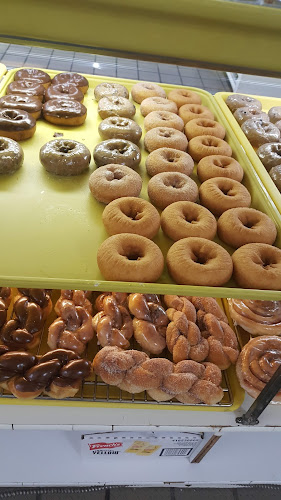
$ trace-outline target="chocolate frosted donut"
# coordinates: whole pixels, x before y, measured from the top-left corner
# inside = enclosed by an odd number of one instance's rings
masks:
[[[42,110],[43,115],[44,119],[51,123],[60,125],[65,126],[78,126],[84,123],[87,113],[87,109],[83,104],[78,101],[73,100],[69,99],[68,100],[60,99],[54,99],[48,101],[44,103]]]
[[[30,115],[26,111],[14,109],[0,109],[0,136],[7,137],[14,140],[19,141],[27,139],[33,136],[35,132],[36,126],[36,120]]]
[[[174,241],[189,237],[197,237],[209,239],[213,239],[216,233],[217,227],[216,219],[209,210],[195,203],[187,201],[178,201],[165,208],[161,215],[161,227],[165,234]]]
[[[52,81],[53,86],[54,85],[61,84],[72,84],[79,88],[83,93],[84,95],[87,91],[89,86],[89,82],[88,81],[85,77],[80,74],[76,73],[66,72],[64,73],[60,73],[56,75],[55,76]]]
[[[258,148],[257,153],[257,154],[267,171],[268,171],[272,168],[278,165],[281,165],[281,143],[277,142],[272,143],[264,144]]]
[[[241,182],[243,178],[244,172],[242,167],[235,159],[228,156],[220,155],[212,155],[204,157],[200,160],[197,166],[197,174],[201,183],[211,178],[220,177],[227,177],[235,180]]]
[[[220,215],[227,210],[231,208],[242,207],[249,207],[251,203],[251,196],[248,190],[240,183],[232,179],[223,177],[216,178],[212,178],[205,181],[199,188],[199,194],[201,203],[215,215]]]
[[[244,122],[241,127],[242,130],[245,134],[250,142],[254,147],[258,147],[266,143],[278,142],[280,138],[280,130],[276,126],[269,122],[267,122],[261,119],[251,119]]]
[[[138,143],[140,139],[142,134],[142,130],[140,126],[133,120],[126,118],[117,116],[113,116],[104,119],[99,125],[98,130],[100,135],[103,140],[112,139],[121,139],[128,140],[136,144]]]
[[[268,112],[268,115],[271,122],[274,123],[279,122],[277,121],[281,120],[281,106],[274,106],[276,107],[272,107]]]
[[[141,160],[141,156],[140,149],[132,142],[121,139],[110,139],[100,143],[95,147],[94,152],[94,159],[97,166],[99,167],[103,165],[115,163],[127,166],[131,168],[136,168],[139,164]]]
[[[42,101],[45,93],[45,89],[43,85],[42,84],[38,84],[36,81],[32,80],[18,80],[20,81],[15,81],[10,83],[7,87],[6,94],[15,94],[20,95],[33,96],[37,97]]]
[[[177,106],[174,102],[162,97],[150,97],[143,100],[140,106],[140,110],[141,114],[145,117],[150,113],[154,111],[168,111],[173,113],[177,113],[178,109],[177,110]]]
[[[131,90],[131,94],[134,101],[140,104],[143,100],[149,97],[153,97],[156,96],[164,98],[166,98],[166,94],[164,90],[158,85],[154,83],[150,82],[139,82],[134,85],[133,86]]]
[[[123,97],[119,96],[109,96],[100,99],[98,103],[98,112],[101,118],[104,119],[113,116],[118,116],[127,118],[131,118],[136,114],[136,109],[134,105],[127,99]]]
[[[97,200],[103,203],[109,203],[115,199],[128,196],[131,197],[138,197],[141,191],[142,185],[142,180],[139,174],[130,168],[124,165],[112,164],[108,164],[96,169],[91,175],[89,179],[89,187],[92,194]]]
[[[194,167],[194,161],[188,153],[172,148],[165,147],[155,150],[148,155],[146,161],[146,169],[148,174],[152,177],[157,174],[163,172],[179,172],[189,176],[192,172]]]
[[[182,119],[176,114],[168,111],[152,111],[145,117],[144,122],[144,127],[146,131],[148,131],[156,127],[165,127],[174,128],[180,131],[182,131],[184,127],[184,123]]]
[[[29,68],[24,68],[19,70],[15,73],[14,78],[15,81],[22,80],[35,80],[46,88],[50,85],[51,81],[51,77],[45,72],[41,70],[37,69]]]
[[[25,111],[29,113],[33,118],[37,119],[41,116],[42,103],[40,99],[36,97],[23,95],[10,94],[0,98],[0,108],[11,109],[20,109]]]
[[[154,205],[161,209],[165,208],[172,203],[179,201],[196,201],[198,197],[198,188],[195,182],[190,177],[178,172],[163,172],[154,176],[149,180],[147,188],[148,194],[151,201]]]
[[[64,100],[69,99],[73,99],[82,102],[84,98],[84,95],[82,91],[78,89],[75,85],[66,83],[64,84],[50,85],[50,87],[46,90],[45,99],[46,101],[54,99],[62,99]]]
[[[94,94],[97,101],[104,97],[114,96],[116,97],[121,96],[119,97],[129,98],[129,93],[127,89],[122,85],[118,83],[105,82],[96,86],[94,90]]]
[[[232,94],[227,97],[226,101],[225,101],[230,110],[233,112],[237,109],[241,107],[246,107],[248,106],[255,107],[260,110],[262,109],[262,105],[261,102],[254,98],[249,96],[238,94]]]
[[[176,149],[186,151],[188,143],[186,136],[178,130],[172,128],[164,127],[156,127],[147,132],[144,139],[144,145],[148,152],[151,152],[159,148],[163,148],[163,147]]]
[[[89,167],[91,156],[90,152],[85,145],[73,140],[61,139],[57,139],[50,141],[40,148],[40,160],[42,164],[47,171],[57,175],[66,176],[78,175],[84,171]]]
[[[213,120],[205,118],[198,118],[189,121],[185,126],[185,133],[189,141],[190,140],[195,137],[200,136],[209,135],[217,137],[223,140],[226,132],[224,127],[219,123]]]
[[[195,92],[190,90],[184,89],[174,89],[168,93],[168,99],[171,100],[176,103],[178,108],[186,104],[198,104],[200,105],[202,101],[201,100],[200,96]]]
[[[235,111],[233,115],[240,125],[242,125],[246,120],[256,118],[261,119],[266,122],[270,122],[269,117],[266,113],[261,111],[261,110],[254,106],[249,106],[247,107],[243,107],[239,108]]]
[[[4,137],[0,137],[0,174],[9,174],[13,173],[21,167],[23,162],[24,156],[23,150],[19,144],[15,141],[11,139]]]
[[[179,115],[183,120],[185,124],[191,120],[198,118],[207,118],[213,120],[215,119],[214,114],[205,106],[197,104],[186,104],[182,106],[181,106],[179,110]]]

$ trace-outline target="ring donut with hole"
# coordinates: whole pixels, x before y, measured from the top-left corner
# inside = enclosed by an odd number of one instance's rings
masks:
[[[144,141],[144,145],[147,151],[151,152],[159,148],[164,148],[162,147],[178,149],[182,151],[186,151],[188,143],[186,136],[181,132],[173,128],[165,127],[157,127],[148,131],[145,136]]]
[[[6,137],[18,141],[25,140],[30,138],[34,135],[36,128],[36,120],[30,115],[25,111],[17,109],[0,109],[0,136]]]
[[[163,172],[179,172],[189,176],[192,172],[194,167],[194,161],[188,153],[172,148],[164,147],[153,151],[147,156],[146,163],[146,168],[148,175],[152,177],[157,174]]]
[[[235,251],[232,256],[234,271],[234,278],[238,286],[245,288],[277,290],[281,291],[281,251],[279,248],[263,243],[250,243],[245,245],[244,245]]]
[[[100,124],[98,128],[98,132],[103,140],[114,139],[121,139],[130,141],[136,144],[138,143],[140,139],[142,134],[142,130],[140,126],[133,120],[126,118],[118,116],[113,116],[104,119]]]
[[[85,171],[89,167],[91,156],[90,152],[85,145],[73,140],[61,139],[55,139],[50,141],[41,147],[39,157],[40,155],[40,161],[44,168],[49,172],[57,175],[66,176],[78,175]]]
[[[125,165],[131,168],[136,168],[139,164],[141,160],[141,155],[139,147],[135,144],[129,141],[122,139],[110,139],[100,143],[95,147],[93,156],[96,164],[99,167],[108,164],[114,164]]]
[[[190,201],[195,202],[198,197],[198,188],[195,182],[189,177],[184,174],[177,172],[162,172],[152,177],[149,181],[147,189],[149,197],[152,203],[162,210],[172,203],[179,201]]]
[[[97,200],[103,203],[109,203],[118,198],[127,197],[138,197],[141,191],[142,185],[142,180],[139,174],[130,168],[124,165],[114,164],[110,164],[99,167],[92,173],[89,179],[89,187],[92,194]]]
[[[197,174],[199,179],[202,183],[207,180],[211,178],[220,177],[226,177],[241,182],[243,178],[244,172],[242,167],[235,159],[228,156],[220,155],[211,155],[205,157],[200,160],[197,166]]]
[[[195,137],[190,140],[188,147],[188,151],[194,160],[194,161],[199,162],[203,158],[207,156],[214,155],[222,155],[232,157],[232,150],[227,142],[219,138],[215,137],[211,135],[202,135],[204,136]]]

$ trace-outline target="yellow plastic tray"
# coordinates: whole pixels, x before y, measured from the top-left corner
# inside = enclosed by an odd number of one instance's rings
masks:
[[[281,213],[281,194],[272,180],[256,153],[255,150],[244,133],[225,102],[227,98],[232,93],[220,92],[215,95],[215,98],[228,121],[235,133],[240,143],[243,147],[262,182],[280,213]],[[269,109],[274,106],[281,106],[281,98],[277,98],[252,95],[261,102],[263,111],[268,112]]]
[[[99,118],[97,112],[97,105],[93,93],[94,87],[102,81],[112,81],[112,78],[87,76],[91,87],[84,99],[89,113],[83,126],[75,128],[59,127],[39,119],[35,134],[32,139],[22,142],[25,158],[23,167],[12,176],[1,176],[0,180],[1,244],[0,281],[1,285],[46,288],[66,288],[136,292],[163,293],[220,297],[255,298],[281,300],[281,291],[246,290],[238,288],[232,280],[224,287],[208,287],[176,285],[170,278],[166,268],[158,282],[151,284],[104,281],[96,263],[96,252],[101,243],[107,236],[101,217],[104,206],[96,201],[89,192],[88,179],[95,166],[91,161],[89,172],[71,178],[57,177],[46,172],[41,165],[39,159],[39,148],[53,138],[55,133],[63,133],[63,137],[75,139],[86,144],[92,152],[96,144],[100,142],[98,131]],[[212,95],[200,89],[193,89],[201,96],[203,104],[208,106],[227,130],[226,138],[233,150],[234,157],[242,164],[245,172],[244,183],[251,193],[253,206],[267,213],[275,222],[278,228],[277,244],[281,247],[281,224],[280,215],[269,198],[261,182],[244,151]],[[146,198],[148,177],[145,170],[146,154],[141,139],[142,161],[139,170],[143,178],[143,187],[141,195]],[[161,248],[165,256],[172,243],[160,230],[155,241]],[[4,83],[0,87],[0,95],[4,95],[7,84],[12,81],[16,70],[12,70],[6,75]],[[116,79],[130,90],[135,81]],[[137,104],[136,121],[143,126],[143,120]],[[167,92],[177,86],[161,85]],[[50,76],[54,76],[57,72],[49,71]]]

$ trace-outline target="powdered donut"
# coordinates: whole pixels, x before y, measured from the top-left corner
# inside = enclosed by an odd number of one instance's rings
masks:
[[[176,114],[168,111],[153,111],[147,115],[144,120],[144,127],[146,131],[150,130],[156,127],[165,127],[174,128],[178,130],[182,131],[184,127],[184,123],[182,119]]]
[[[276,126],[269,122],[265,121],[261,119],[251,119],[244,122],[241,127],[242,130],[245,134],[250,142],[254,147],[258,147],[263,144],[267,143],[278,142],[280,138],[280,130]]]
[[[211,155],[201,159],[197,166],[197,174],[200,182],[203,182],[210,178],[219,177],[227,177],[235,180],[241,182],[243,178],[244,173],[243,169],[239,163],[235,159],[228,156],[218,155]]]
[[[158,85],[154,83],[150,82],[139,82],[134,85],[133,86],[131,90],[131,94],[134,101],[140,104],[143,100],[147,98],[156,96],[164,98],[166,98],[166,94],[164,90]]]
[[[164,172],[180,172],[184,174],[189,176],[192,172],[194,167],[194,162],[190,155],[186,152],[171,148],[160,148],[155,150],[148,155],[146,161],[146,168],[148,175],[153,176],[159,173]]]
[[[198,197],[198,188],[195,182],[187,176],[178,172],[162,172],[152,177],[148,183],[147,189],[150,200],[156,206],[162,210],[175,201],[196,201]]]
[[[223,140],[226,132],[223,126],[219,123],[213,120],[205,118],[198,118],[189,121],[185,126],[185,133],[189,141],[190,140],[195,137],[200,136],[204,136],[209,135],[217,137]]]
[[[178,149],[182,151],[186,151],[188,144],[187,138],[183,133],[178,130],[172,128],[166,127],[156,127],[147,132],[144,139],[144,145],[148,152],[151,152],[159,148],[164,148],[162,147]]]
[[[281,106],[274,106],[268,111],[268,115],[271,122],[275,124],[277,122],[280,120],[281,120]]]
[[[234,278],[238,286],[245,288],[267,289],[274,290],[281,290],[281,250],[273,246],[261,243],[250,243],[241,247],[233,253],[232,257],[234,269]]]
[[[104,97],[99,100],[98,105],[98,113],[102,119],[107,118],[111,116],[118,116],[127,118],[131,118],[136,114],[136,109],[134,105],[127,99],[123,97],[119,96],[107,96],[109,97]]]
[[[168,100],[168,99],[160,97],[150,97],[143,100],[140,106],[140,111],[143,116],[147,116],[150,113],[154,111],[168,111],[173,113],[177,113],[177,105],[173,102]]]
[[[168,94],[168,99],[174,101],[177,105],[178,108],[186,104],[197,104],[201,105],[201,99],[199,95],[195,92],[190,90],[184,89],[172,89]]]
[[[189,121],[193,119],[200,118],[207,118],[213,120],[215,119],[214,115],[206,106],[194,104],[186,104],[182,106],[181,106],[179,110],[179,115],[183,120],[185,124]]]
[[[220,215],[227,210],[231,208],[242,207],[249,207],[251,203],[251,196],[248,190],[240,183],[232,179],[221,177],[216,178],[212,178],[205,181],[199,188],[199,194],[201,203],[211,211],[215,215]]]
[[[203,158],[207,156],[214,155],[222,155],[232,157],[232,150],[228,143],[225,141],[216,137],[209,135],[195,137],[189,142],[188,149],[189,153],[195,161],[199,162]]]
[[[215,218],[211,213],[211,212],[202,206],[188,201],[180,201],[173,203],[165,208],[161,215],[161,227],[165,234],[174,241],[189,237],[198,237],[212,240],[215,236],[217,229],[217,223]]]
[[[281,143],[277,142],[273,142],[275,143],[264,144],[258,148],[257,153],[257,154],[267,171],[268,171],[272,168],[278,165],[281,165]]]
[[[262,109],[262,105],[261,102],[254,98],[246,95],[236,94],[232,94],[227,97],[226,101],[225,101],[230,110],[234,113],[235,110],[241,107],[246,107],[248,106],[255,107],[260,110]]]
[[[142,180],[139,174],[127,166],[115,164],[108,164],[97,169],[92,173],[89,179],[89,188],[94,197],[99,201],[103,203],[109,203],[113,200],[126,196],[139,196],[142,186]]]
[[[264,112],[254,106],[250,106],[246,107],[243,107],[239,108],[235,111],[233,115],[240,125],[242,125],[246,120],[255,118],[262,119],[266,122],[266,121],[269,122],[269,116]]]

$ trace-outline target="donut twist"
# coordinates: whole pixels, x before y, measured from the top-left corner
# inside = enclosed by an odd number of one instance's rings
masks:
[[[220,321],[223,321],[227,323],[228,321],[226,316],[217,302],[216,299],[209,297],[190,297],[190,299],[197,311],[201,310],[205,312],[206,313],[211,313],[217,317]]]
[[[79,306],[83,307],[87,310],[89,314],[92,314],[92,305],[90,301],[91,296],[92,292],[86,292],[82,290],[61,290],[61,294],[55,305],[55,311],[58,316],[61,316],[61,312],[63,307],[63,303],[64,299],[72,301],[75,305],[75,306]]]
[[[42,356],[35,356],[30,353],[25,352],[9,351],[4,346],[0,346],[0,386],[8,390],[15,396],[19,398],[31,399],[35,398],[44,393],[56,399],[74,396],[79,389],[82,379],[88,376],[91,371],[91,367],[90,362],[80,358],[75,352],[63,349],[57,349]]]
[[[193,404],[202,403],[210,405],[218,403],[223,397],[223,391],[220,386],[222,378],[220,369],[211,363],[200,364],[194,361],[188,360],[182,361],[176,365],[164,358],[155,358],[151,359],[143,352],[132,350],[124,351],[116,347],[105,347],[96,355],[93,361],[93,367],[96,374],[106,383],[110,385],[114,385],[125,391],[132,393],[138,393],[146,390],[149,396],[158,401],[167,401],[175,398],[180,402]]]
[[[164,297],[164,301],[166,305],[169,309],[173,309],[174,311],[178,311],[183,312],[187,319],[188,320],[194,323],[196,322],[196,310],[194,306],[189,299],[189,298],[181,296],[173,295],[165,295]]]
[[[11,289],[8,287],[1,287],[0,290],[0,329],[5,324],[7,317],[7,310],[10,304],[11,300]]]
[[[117,346],[126,349],[131,345],[129,341],[133,334],[133,323],[127,307],[127,294],[123,293],[104,293],[97,298],[95,304],[96,308],[99,312],[93,317],[93,326],[94,330],[97,334],[98,341],[102,347],[109,346]]]
[[[17,296],[15,300],[22,296],[26,297],[29,302],[37,304],[41,309],[43,320],[45,321],[48,316],[52,310],[52,301],[50,295],[51,289],[34,289],[18,288],[19,295]]]
[[[228,301],[230,314],[234,322],[235,322],[252,335],[281,335],[281,301],[271,301],[247,300],[229,299]]]
[[[159,297],[157,295],[136,293],[129,295],[128,302],[129,310],[134,317],[133,322],[134,336],[139,345],[148,353],[156,354],[160,354],[166,346],[166,327],[169,321],[169,320],[165,311],[161,304]]]

